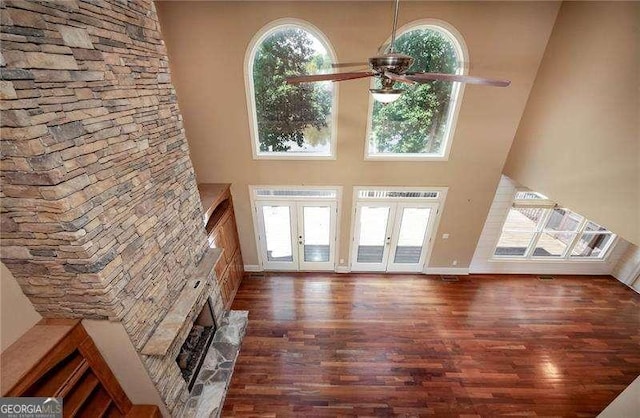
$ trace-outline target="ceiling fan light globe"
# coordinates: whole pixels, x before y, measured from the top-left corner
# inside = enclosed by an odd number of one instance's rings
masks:
[[[395,101],[400,98],[404,90],[396,89],[369,89],[374,99],[375,100],[382,103],[390,103]]]

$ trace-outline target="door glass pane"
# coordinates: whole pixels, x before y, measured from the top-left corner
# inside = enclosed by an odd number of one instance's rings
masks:
[[[609,233],[585,233],[581,237],[577,244],[574,247],[572,251],[572,257],[586,257],[599,258],[604,255],[604,251],[608,246],[609,242],[613,239],[613,235]]]
[[[501,235],[494,254],[496,256],[524,256],[535,233],[531,232],[503,231]]]
[[[559,231],[576,231],[583,219],[583,217],[567,209],[561,208],[553,208],[544,229],[546,230]]]
[[[545,209],[539,208],[518,207],[516,208],[511,208],[504,223],[502,232],[494,254],[496,256],[524,256],[534,236],[534,232],[537,228],[545,213]]]
[[[303,211],[304,235],[304,262],[328,262],[330,259],[330,237],[331,215],[331,207],[327,206],[321,207],[304,206]]]
[[[263,206],[263,215],[265,230],[265,235],[267,251],[267,261],[293,261],[293,255],[291,237],[291,229],[290,210],[289,206]]]
[[[390,207],[370,207],[362,206],[360,212],[358,245],[357,262],[362,263],[381,263],[383,259],[387,225]]]
[[[394,259],[394,263],[418,263],[422,252],[422,247],[427,229],[429,218],[431,212],[431,208],[405,208],[403,211],[396,249]]]
[[[572,242],[576,235],[575,233],[561,232],[545,231],[540,236],[533,253],[533,256],[540,257],[558,257],[563,255],[568,245]]]
[[[540,221],[544,214],[545,209],[541,208],[526,208],[521,207],[517,208],[511,208],[503,227],[503,231],[531,231],[535,230],[537,225]]]
[[[588,221],[585,228],[585,232],[601,232],[599,231],[605,232],[609,232],[606,228],[595,223],[591,221]]]
[[[553,208],[546,223],[534,250],[532,255],[538,257],[559,257],[563,255],[567,247],[575,239],[577,230],[582,222],[583,217],[565,208]]]

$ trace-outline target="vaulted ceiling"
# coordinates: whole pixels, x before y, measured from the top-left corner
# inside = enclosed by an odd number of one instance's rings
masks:
[[[194,165],[199,181],[232,182],[243,251],[248,265],[257,260],[247,185],[253,184],[312,184],[345,186],[339,258],[348,259],[351,203],[350,187],[356,185],[400,185],[445,186],[450,188],[430,262],[430,266],[450,266],[455,259],[462,266],[468,266],[511,146],[519,126],[561,6],[558,2],[401,2],[399,26],[421,19],[437,19],[451,25],[462,35],[469,52],[469,73],[513,80],[510,88],[498,89],[467,85],[455,130],[449,161],[442,162],[391,162],[365,161],[364,153],[370,97],[368,80],[340,82],[338,96],[337,159],[332,161],[265,161],[252,158],[246,87],[246,52],[251,40],[260,29],[276,19],[291,17],[304,20],[316,26],[331,43],[340,62],[361,61],[374,54],[390,35],[392,7],[390,2],[267,2],[157,2],[157,6]],[[516,176],[518,155],[513,153],[510,172]],[[561,193],[539,190],[564,204]],[[446,241],[439,238],[443,232],[451,235]],[[530,182],[527,186],[535,187],[540,183]]]

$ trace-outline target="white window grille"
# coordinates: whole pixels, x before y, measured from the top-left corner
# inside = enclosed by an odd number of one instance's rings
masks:
[[[285,199],[295,199],[299,198],[310,199],[328,199],[335,200],[338,196],[338,190],[334,188],[320,189],[288,188],[281,188],[275,187],[273,188],[258,188],[254,189],[254,195],[256,199],[272,199],[276,198]]]
[[[365,190],[358,190],[358,199],[423,199],[436,200],[440,197],[440,193],[436,191],[405,190]]]
[[[599,225],[568,209],[559,207],[545,196],[536,192],[528,191],[517,191],[514,197],[513,207],[509,210],[494,252],[494,258],[501,259],[567,260],[604,259],[615,241],[616,235],[606,228]]]

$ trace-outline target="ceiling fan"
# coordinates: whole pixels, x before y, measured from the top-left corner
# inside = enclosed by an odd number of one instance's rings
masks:
[[[412,85],[418,83],[425,83],[435,80],[467,83],[498,87],[507,87],[512,83],[508,80],[499,80],[467,75],[427,72],[407,72],[414,61],[414,57],[394,52],[394,45],[396,38],[397,23],[399,0],[395,0],[392,36],[385,53],[380,55],[369,58],[368,63],[370,70],[310,75],[304,75],[287,77],[286,82],[290,84],[297,84],[310,82],[331,81],[336,82],[371,77],[376,77],[380,79],[382,87],[378,89],[370,89],[374,99],[383,103],[389,103],[398,99],[405,90],[394,88],[396,82]],[[349,63],[345,64],[335,64],[334,67],[342,67],[366,65],[366,63]]]

